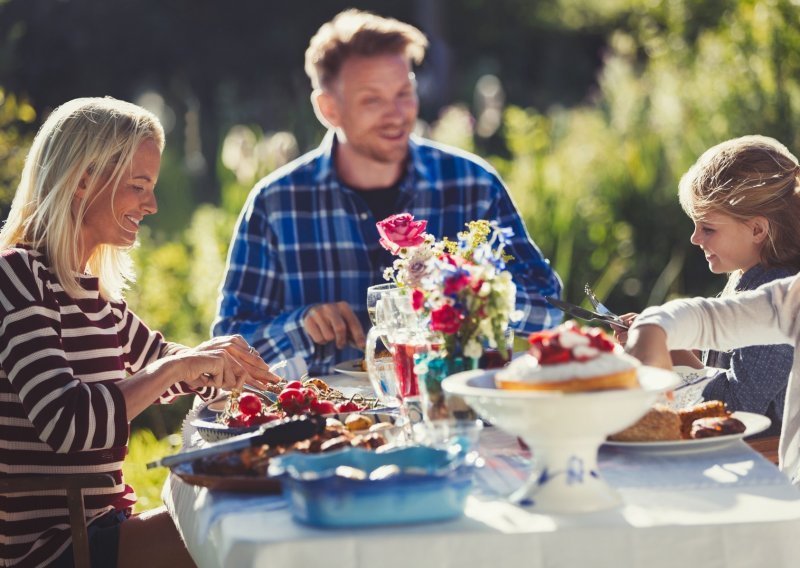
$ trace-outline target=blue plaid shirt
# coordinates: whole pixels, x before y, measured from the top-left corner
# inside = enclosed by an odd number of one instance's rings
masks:
[[[252,190],[243,209],[229,251],[226,273],[212,335],[241,334],[270,362],[299,355],[305,359],[312,373],[326,373],[334,363],[364,355],[350,347],[338,351],[333,343],[323,346],[314,344],[304,330],[301,322],[312,304],[347,301],[366,329],[370,327],[366,310],[366,288],[382,282],[384,268],[391,265],[393,257],[380,247],[376,221],[363,199],[338,179],[333,160],[335,137],[330,131],[319,147],[264,178]],[[544,295],[560,296],[560,280],[529,236],[517,210],[499,176],[488,164],[471,154],[414,137],[411,141],[407,171],[401,182],[396,212],[407,212],[428,222],[426,230],[440,240],[444,235],[454,240],[467,222],[480,219],[495,220],[503,227],[510,227],[515,233],[506,251],[515,258],[507,265],[517,286],[517,307],[525,313],[516,330],[524,334],[558,325],[563,314],[543,300]]]

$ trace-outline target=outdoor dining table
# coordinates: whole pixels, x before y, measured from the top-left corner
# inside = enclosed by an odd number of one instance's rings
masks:
[[[600,472],[621,496],[622,506],[605,511],[579,514],[547,514],[509,502],[507,496],[527,478],[530,454],[510,435],[491,425],[482,431],[479,450],[486,464],[476,470],[474,486],[462,518],[445,522],[350,529],[319,529],[293,521],[287,500],[279,495],[218,491],[188,484],[172,473],[163,488],[163,499],[198,567],[340,567],[423,568],[505,566],[548,567],[658,567],[679,566],[728,567],[793,566],[800,557],[800,493],[776,467],[742,441],[702,451],[657,453],[603,446],[599,458]],[[184,433],[185,443],[195,444],[198,437],[187,424]]]

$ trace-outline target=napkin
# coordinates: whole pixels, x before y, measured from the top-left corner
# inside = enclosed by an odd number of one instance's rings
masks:
[[[702,394],[705,387],[720,371],[720,369],[705,367],[701,369],[697,369],[686,366],[676,366],[673,370],[678,374],[681,379],[681,384],[674,389],[672,394],[671,399],[664,398],[662,403],[674,409],[685,408],[703,402]]]

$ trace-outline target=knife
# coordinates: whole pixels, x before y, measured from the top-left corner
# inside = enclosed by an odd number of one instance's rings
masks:
[[[147,464],[147,469],[158,467],[172,467],[179,464],[231,451],[236,451],[250,447],[261,445],[286,445],[309,438],[324,431],[327,419],[318,415],[302,415],[271,422],[264,425],[255,431],[235,436],[223,441],[215,443],[209,447],[178,453]]]
[[[616,317],[601,314],[561,300],[553,297],[545,296],[546,301],[555,307],[574,317],[588,321],[599,321],[607,323],[611,323],[627,330],[629,326],[625,324],[622,320]]]

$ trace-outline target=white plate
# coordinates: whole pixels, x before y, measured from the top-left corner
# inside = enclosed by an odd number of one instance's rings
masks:
[[[635,442],[606,441],[604,445],[611,447],[641,452],[656,453],[686,453],[704,451],[713,451],[734,443],[744,438],[764,431],[771,425],[771,419],[758,414],[746,412],[735,412],[731,415],[744,423],[746,429],[743,433],[698,439],[667,441]]]
[[[357,378],[368,379],[368,373],[362,369],[361,364],[362,358],[340,362],[333,367],[334,371]]]

